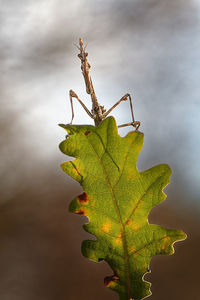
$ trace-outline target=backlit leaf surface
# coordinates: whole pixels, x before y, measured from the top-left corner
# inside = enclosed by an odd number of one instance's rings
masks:
[[[97,127],[86,125],[61,125],[69,134],[67,139],[60,144],[60,150],[67,155],[77,159],[61,164],[62,170],[79,182],[84,189],[84,193],[73,200],[70,205],[69,210],[74,213],[84,215],[89,218],[89,223],[84,225],[84,229],[95,236],[97,240],[87,240],[82,242],[82,251],[83,255],[95,261],[105,260],[113,270],[113,275],[104,278],[105,285],[118,293],[121,300],[142,299],[150,295],[150,284],[142,279],[147,272],[151,257],[158,254],[170,254],[174,252],[173,245],[174,241],[186,239],[186,235],[181,231],[168,229],[148,223],[148,214],[153,207],[163,201],[166,197],[162,190],[169,182],[171,171],[168,165],[164,164],[158,165],[143,172],[139,172],[136,165],[137,159],[143,144],[143,134],[138,131],[131,131],[124,137],[119,136],[114,117],[108,117]]]

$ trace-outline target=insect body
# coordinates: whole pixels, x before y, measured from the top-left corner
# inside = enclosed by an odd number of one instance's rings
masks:
[[[126,94],[118,101],[107,111],[104,107],[99,104],[95,93],[91,77],[89,72],[90,70],[90,63],[89,65],[87,58],[88,54],[89,53],[85,52],[85,47],[83,47],[83,41],[80,37],[79,41],[79,45],[78,50],[79,48],[80,52],[78,55],[81,61],[81,68],[84,79],[85,80],[86,90],[87,93],[90,94],[92,102],[92,110],[90,111],[79,98],[76,93],[72,90],[69,91],[70,100],[71,104],[72,114],[71,125],[74,117],[73,100],[73,98],[77,99],[89,116],[94,120],[95,126],[98,126],[101,122],[101,121],[105,119],[113,109],[123,101],[125,101],[129,100],[130,104],[132,118],[132,122],[130,123],[123,124],[117,127],[123,127],[132,125],[133,126],[137,129],[138,129],[140,125],[140,121],[135,121],[134,118],[132,100],[130,94]]]

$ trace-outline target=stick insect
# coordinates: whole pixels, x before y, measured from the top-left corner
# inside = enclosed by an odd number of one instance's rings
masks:
[[[94,120],[95,126],[97,126],[109,115],[111,111],[123,101],[125,101],[129,100],[132,118],[132,122],[124,124],[118,126],[118,128],[128,126],[133,126],[137,129],[136,130],[140,127],[140,122],[134,120],[133,108],[132,101],[131,97],[129,93],[126,94],[119,100],[108,110],[106,111],[104,107],[99,104],[95,93],[91,77],[89,72],[90,70],[90,65],[87,59],[88,53],[84,51],[86,47],[83,47],[83,41],[80,37],[79,42],[79,46],[76,47],[81,51],[78,55],[78,56],[81,61],[81,68],[84,79],[85,80],[86,90],[87,93],[90,94],[92,102],[92,107],[91,111],[89,110],[79,98],[76,93],[72,90],[69,91],[70,102],[71,104],[72,118],[70,123],[71,125],[74,118],[73,98],[78,100],[78,101],[90,117]]]

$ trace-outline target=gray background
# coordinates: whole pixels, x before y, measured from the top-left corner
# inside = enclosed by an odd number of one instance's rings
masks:
[[[80,250],[82,240],[89,237],[80,226],[86,222],[85,218],[67,213],[67,208],[71,199],[82,192],[81,186],[61,171],[59,164],[68,159],[58,150],[58,144],[65,138],[65,132],[56,124],[70,122],[71,115],[68,90],[73,88],[87,106],[91,108],[91,102],[86,92],[77,56],[78,50],[74,45],[81,36],[86,43],[94,86],[99,102],[108,109],[112,105],[128,91],[133,96],[135,118],[142,123],[140,130],[144,132],[145,138],[144,146],[138,161],[138,170],[143,170],[159,163],[168,163],[172,169],[171,183],[165,190],[168,196],[166,201],[152,210],[149,220],[154,223],[184,230],[189,236],[185,242],[175,244],[176,254],[169,257],[154,257],[151,263],[152,273],[147,276],[152,283],[153,296],[147,299],[158,300],[197,299],[199,294],[199,251],[200,171],[199,149],[200,90],[200,0],[170,0],[166,1],[144,0],[104,1],[97,0],[69,1],[48,0],[37,1],[14,0],[6,1],[0,0],[0,81],[1,85],[0,156],[1,195],[0,202],[0,300],[68,300],[118,299],[117,295],[103,286],[103,277],[113,273],[105,263],[96,264],[82,257]],[[123,103],[113,113],[119,124],[130,120],[130,110],[127,103]],[[93,124],[91,120],[79,105],[75,104],[75,124]],[[131,128],[120,129],[120,135],[125,135]]]

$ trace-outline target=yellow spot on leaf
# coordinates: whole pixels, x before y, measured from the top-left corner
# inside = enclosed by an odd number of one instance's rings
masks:
[[[135,222],[132,226],[133,230],[137,231],[140,227],[140,225],[136,223]]]
[[[131,254],[135,252],[135,248],[131,248],[129,251],[130,255]]]
[[[167,245],[170,240],[170,238],[168,237],[164,237],[163,239],[163,243],[161,249],[164,250],[165,249]]]
[[[121,237],[117,237],[115,240],[115,242],[118,246],[119,245],[122,243]]]
[[[111,224],[112,223],[104,223],[102,227],[102,231],[106,233],[110,232]]]

